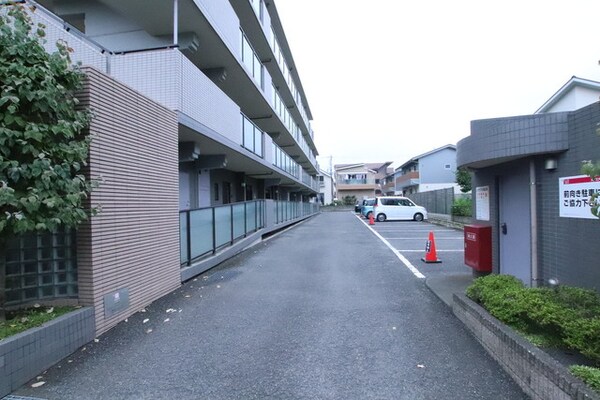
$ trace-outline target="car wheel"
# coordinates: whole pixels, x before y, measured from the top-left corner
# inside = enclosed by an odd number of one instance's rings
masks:
[[[378,214],[377,217],[377,221],[380,222],[384,222],[386,219],[386,215],[384,214]]]
[[[418,213],[414,215],[414,220],[419,222],[424,220],[422,219],[424,219],[423,215],[424,214]]]

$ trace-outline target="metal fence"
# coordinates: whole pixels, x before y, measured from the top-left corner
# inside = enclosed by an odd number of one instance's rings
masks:
[[[455,200],[459,198],[470,198],[471,194],[463,193],[459,194],[455,194],[453,188],[446,188],[433,191],[422,192],[410,194],[407,196],[417,204],[426,208],[429,213],[433,213],[451,215],[451,209]]]

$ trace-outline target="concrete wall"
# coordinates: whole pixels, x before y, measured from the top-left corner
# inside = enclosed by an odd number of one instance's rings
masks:
[[[94,307],[97,333],[102,333],[135,312],[178,287],[180,283],[179,257],[178,174],[177,118],[175,113],[161,106],[122,84],[96,70],[86,68],[87,77],[81,97],[82,103],[94,110],[95,116],[89,129],[94,138],[91,145],[89,173],[93,177],[103,177],[103,183],[90,195],[91,204],[102,206],[102,212],[78,230],[78,266],[80,303]],[[157,237],[161,243],[157,247]]]

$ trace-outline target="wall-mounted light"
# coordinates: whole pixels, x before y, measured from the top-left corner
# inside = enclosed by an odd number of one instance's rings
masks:
[[[554,158],[549,158],[545,160],[544,165],[544,169],[547,170],[555,170],[557,167],[557,160]]]

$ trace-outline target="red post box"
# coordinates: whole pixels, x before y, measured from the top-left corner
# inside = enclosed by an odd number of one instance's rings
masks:
[[[464,252],[465,264],[471,267],[476,271],[483,272],[492,272],[492,257],[491,234],[491,226],[465,225],[464,230],[464,242],[465,250]]]

